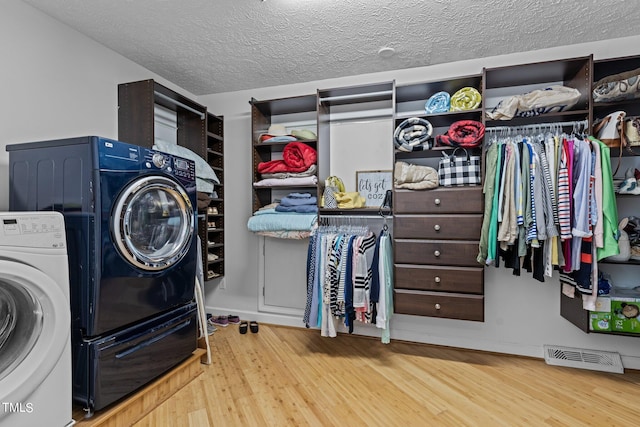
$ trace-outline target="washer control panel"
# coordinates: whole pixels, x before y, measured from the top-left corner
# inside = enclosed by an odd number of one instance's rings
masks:
[[[195,163],[191,160],[165,153],[149,149],[143,149],[143,156],[144,160],[143,169],[152,170],[160,170],[175,176],[191,180],[195,180]]]
[[[66,242],[64,220],[62,214],[52,211],[42,212],[0,212],[0,246],[32,247],[33,248],[66,248]]]

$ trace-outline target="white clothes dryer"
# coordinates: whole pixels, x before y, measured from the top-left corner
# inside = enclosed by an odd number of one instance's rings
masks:
[[[39,427],[43,426],[60,427],[72,425],[72,382],[70,336],[70,301],[69,277],[64,218],[59,212],[0,212],[0,427]]]

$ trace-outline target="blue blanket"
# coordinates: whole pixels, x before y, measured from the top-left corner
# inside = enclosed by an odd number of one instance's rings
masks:
[[[249,230],[254,232],[261,231],[278,231],[282,230],[301,231],[311,231],[316,222],[317,214],[297,213],[279,213],[272,209],[257,211],[248,221],[247,225]]]

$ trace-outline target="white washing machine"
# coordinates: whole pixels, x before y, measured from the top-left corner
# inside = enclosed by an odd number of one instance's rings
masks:
[[[72,382],[70,336],[70,290],[64,220],[62,215],[57,212],[0,212],[0,427],[39,427],[43,426],[60,427],[72,425]]]

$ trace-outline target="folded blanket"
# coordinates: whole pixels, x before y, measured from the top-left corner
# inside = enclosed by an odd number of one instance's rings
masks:
[[[275,210],[270,213],[263,212],[262,214],[252,216],[248,221],[247,225],[249,230],[254,232],[261,231],[278,231],[283,230],[306,231],[311,231],[316,221],[317,214],[299,213],[277,213]]]
[[[311,165],[316,163],[317,157],[317,152],[313,147],[301,142],[291,142],[283,148],[283,159],[259,163],[257,170],[260,173],[297,172],[302,172],[308,169]]]
[[[432,134],[433,128],[430,122],[422,118],[416,117],[411,117],[400,123],[396,128],[393,135],[395,148],[403,152],[423,151],[431,148],[431,143],[430,139]]]
[[[311,196],[311,194],[306,193],[307,197],[297,197],[296,194],[306,194],[304,193],[293,193],[281,199],[280,206],[284,206],[289,207],[305,205],[310,205],[317,206],[317,199],[315,196]]]
[[[463,120],[452,123],[446,134],[436,136],[436,145],[441,146],[466,147],[475,147],[481,144],[485,131],[485,126],[480,122],[469,120]]]
[[[394,178],[394,184],[396,188],[404,188],[417,190],[426,189],[430,189],[438,187],[439,183],[438,172],[432,167],[413,164],[409,164],[405,162],[399,161],[395,163]]]
[[[274,178],[264,179],[254,183],[253,186],[256,187],[263,187],[286,186],[313,186],[317,185],[317,178],[315,175],[310,177],[290,178],[286,178],[282,179]]]
[[[319,210],[316,204],[310,205],[312,204],[307,204],[303,205],[288,206],[278,205],[275,209],[276,212],[287,212],[308,213],[315,213]]]
[[[288,239],[294,239],[299,240],[309,238],[311,233],[310,231],[297,231],[281,230],[276,231],[262,231],[256,232],[256,234],[267,237],[275,238]]]
[[[310,176],[315,175],[317,170],[317,166],[313,163],[306,171],[300,172],[289,172],[267,173],[260,174],[263,179],[272,178],[279,178],[302,177],[306,177]]]

